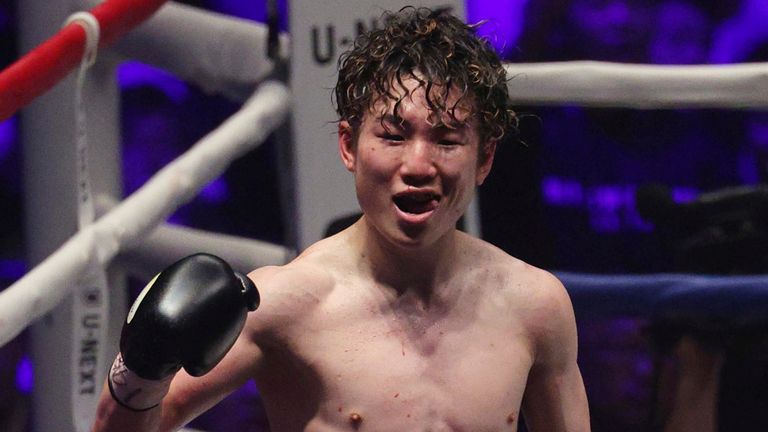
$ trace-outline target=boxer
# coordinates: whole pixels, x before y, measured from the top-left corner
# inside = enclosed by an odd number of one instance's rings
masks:
[[[458,221],[490,171],[497,143],[517,122],[509,103],[505,70],[492,48],[475,34],[475,29],[443,11],[409,8],[385,16],[383,28],[362,35],[342,58],[335,94],[338,114],[338,146],[342,163],[352,174],[363,215],[348,228],[313,245],[287,265],[256,269],[247,276],[260,290],[261,308],[249,314],[233,345],[211,370],[199,377],[174,363],[164,375],[131,370],[132,344],[124,346],[100,400],[94,431],[170,431],[180,427],[252,378],[258,384],[272,431],[515,431],[522,414],[530,431],[587,431],[590,427],[585,391],[577,363],[577,338],[573,309],[565,289],[555,277],[455,228]],[[208,352],[210,343],[196,343],[196,332],[166,341],[178,349]],[[114,389],[116,380],[131,381],[131,392],[150,396],[134,403]],[[166,331],[152,323],[131,338],[151,338]],[[206,306],[209,317],[195,312],[193,320],[220,320],[222,313]],[[189,289],[204,292],[209,282],[188,280]],[[193,307],[166,307],[183,318]],[[248,301],[242,302],[233,311],[248,310]]]

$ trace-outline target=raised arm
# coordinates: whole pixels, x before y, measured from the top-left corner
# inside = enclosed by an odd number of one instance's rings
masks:
[[[129,312],[121,334],[120,351],[110,371],[100,400],[93,431],[161,431],[174,430],[213,405],[248,379],[260,353],[248,331],[242,331],[248,310],[254,310],[258,304],[258,293],[249,278],[233,272],[226,263],[211,255],[196,255],[181,260],[158,275],[141,293]]]
[[[523,401],[523,411],[526,424],[531,432],[581,432],[590,430],[588,406],[584,385],[577,363],[577,337],[575,320],[572,305],[565,289],[559,281],[552,275],[544,273],[538,281],[536,292],[537,303],[530,327],[535,341],[535,360],[529,375]]]

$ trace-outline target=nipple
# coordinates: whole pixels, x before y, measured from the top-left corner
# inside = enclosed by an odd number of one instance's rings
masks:
[[[350,414],[349,419],[350,422],[355,429],[359,427],[363,420],[361,416],[357,413],[354,412]]]

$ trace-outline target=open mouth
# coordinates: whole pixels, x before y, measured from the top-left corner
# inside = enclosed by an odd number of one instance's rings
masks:
[[[394,202],[398,209],[405,213],[417,215],[428,213],[436,208],[440,198],[438,195],[431,193],[413,193],[411,194],[406,194],[398,195],[393,198]]]

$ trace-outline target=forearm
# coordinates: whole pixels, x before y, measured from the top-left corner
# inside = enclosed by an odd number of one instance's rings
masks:
[[[157,432],[161,430],[160,428],[162,417],[162,406],[158,406],[154,408],[144,411],[133,411],[122,406],[114,400],[111,395],[107,384],[105,384],[102,391],[97,410],[94,425],[91,432]]]

